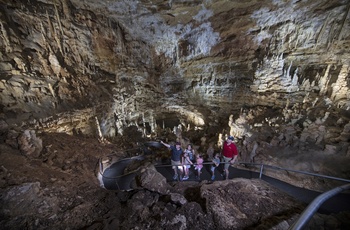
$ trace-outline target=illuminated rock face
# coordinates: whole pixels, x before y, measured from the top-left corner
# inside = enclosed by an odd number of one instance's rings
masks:
[[[349,85],[350,39],[349,4],[345,1],[219,1],[97,1],[66,0],[58,3],[38,1],[14,1],[2,3],[0,41],[1,46],[0,67],[2,78],[0,82],[2,130],[9,129],[13,126],[73,134],[78,133],[108,137],[123,135],[128,127],[134,126],[145,136],[158,135],[160,130],[166,128],[187,130],[206,130],[215,142],[229,133],[235,136],[241,149],[242,159],[252,161],[265,153],[269,153],[271,146],[283,151],[302,153],[308,151],[316,151],[326,155],[333,154],[349,159],[349,127],[350,92]]]
[[[331,1],[327,0],[262,0],[256,1],[228,0],[207,0],[203,1],[183,0],[65,0],[61,1],[29,0],[0,0],[0,186],[1,226],[7,229],[20,228],[46,229],[48,225],[55,228],[128,229],[200,228],[205,229],[260,228],[288,229],[301,211],[299,204],[258,180],[241,180],[194,184],[187,187],[178,184],[170,190],[163,177],[148,168],[141,177],[142,188],[134,193],[112,193],[101,190],[94,172],[98,159],[115,153],[122,158],[125,150],[147,140],[164,139],[180,141],[185,146],[191,142],[198,152],[212,154],[218,152],[226,136],[233,135],[240,153],[239,161],[261,163],[337,177],[350,178],[350,17],[348,0]],[[263,173],[301,187],[324,191],[338,184],[327,180],[267,170]],[[339,229],[333,215],[329,221],[315,221],[313,229]],[[94,138],[85,137],[111,138],[113,145],[103,145]]]

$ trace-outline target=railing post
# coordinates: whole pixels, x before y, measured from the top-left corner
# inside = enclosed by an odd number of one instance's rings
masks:
[[[262,177],[262,174],[264,165],[262,163],[261,165],[259,179],[263,178]]]

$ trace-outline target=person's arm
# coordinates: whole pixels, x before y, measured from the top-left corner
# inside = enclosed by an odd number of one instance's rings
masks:
[[[214,162],[216,167],[218,167],[220,163],[220,161],[216,161]]]
[[[233,152],[233,157],[230,161],[231,164],[234,164],[236,160],[238,155],[238,151],[236,145]]]
[[[192,166],[193,164],[193,162],[189,159],[191,158],[187,157],[188,161]]]
[[[234,164],[236,160],[238,155],[234,155],[234,156],[230,161],[231,164]]]
[[[163,142],[163,141],[159,142],[168,148],[170,148],[170,145]]]

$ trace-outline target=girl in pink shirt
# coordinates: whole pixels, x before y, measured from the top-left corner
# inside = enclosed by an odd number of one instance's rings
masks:
[[[201,154],[197,154],[196,157],[196,164],[195,169],[197,172],[197,179],[200,180],[201,170],[203,167],[203,162],[204,160]]]

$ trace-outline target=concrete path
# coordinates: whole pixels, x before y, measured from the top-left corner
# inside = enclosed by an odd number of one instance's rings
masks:
[[[127,158],[114,163],[103,172],[102,179],[105,188],[109,190],[130,190],[132,187],[132,183],[135,183],[135,177],[138,172],[132,172],[125,174],[123,173],[129,164],[136,160],[142,160],[144,156],[138,156],[140,157]],[[184,181],[179,180],[173,180],[174,172],[171,165],[167,164],[155,166],[158,172],[162,174],[169,183],[172,182],[185,183],[188,181],[201,181],[206,180],[208,183],[220,180],[225,180],[221,174],[223,170],[223,163],[215,170],[215,180],[211,181],[210,162],[204,162],[204,165],[200,179],[197,178],[193,167],[190,168],[190,172],[189,179]],[[297,187],[276,179],[263,175],[262,179],[284,192],[285,192],[294,197],[298,200],[307,204],[313,201],[321,193]],[[320,208],[319,212],[327,214],[343,211],[350,211],[350,193],[348,190],[347,192],[338,194],[325,202]],[[245,179],[259,178],[259,173],[230,167],[229,170],[229,179],[238,178],[247,178]],[[160,148],[163,146],[158,142],[148,142],[144,144],[144,155],[152,154],[156,148]]]

